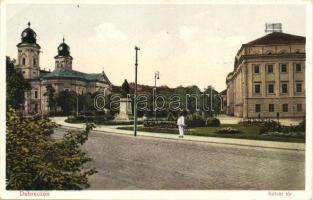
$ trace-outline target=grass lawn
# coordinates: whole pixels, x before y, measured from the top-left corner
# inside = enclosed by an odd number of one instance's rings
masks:
[[[218,137],[243,139],[264,140],[270,141],[291,142],[304,143],[305,139],[304,138],[294,137],[288,137],[272,136],[260,135],[259,132],[259,128],[255,126],[245,126],[237,124],[223,124],[219,127],[200,127],[192,128],[188,129],[185,133],[187,135],[203,136],[212,137]],[[146,128],[142,126],[138,126],[138,130],[140,131],[151,132],[166,133],[173,134],[178,134],[178,129],[176,130],[170,130],[154,129]],[[241,134],[216,134],[215,131],[220,128],[225,128],[228,127],[235,128],[239,130],[240,130]],[[133,127],[120,127],[117,129],[129,130],[133,130]]]

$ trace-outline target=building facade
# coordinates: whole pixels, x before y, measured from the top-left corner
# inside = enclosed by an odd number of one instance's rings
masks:
[[[65,90],[74,91],[78,94],[101,92],[105,93],[105,89],[109,91],[112,85],[104,72],[92,74],[76,71],[72,69],[72,64],[73,58],[70,54],[70,47],[65,42],[64,37],[62,42],[57,49],[57,54],[55,57],[55,68],[52,72],[48,71],[42,70],[40,66],[40,52],[41,46],[37,44],[36,33],[30,27],[30,23],[28,23],[28,27],[21,33],[21,42],[17,44],[18,54],[17,63],[18,61],[18,66],[21,70],[25,79],[28,80],[31,86],[31,90],[25,93],[26,98],[24,108],[24,112],[26,115],[31,114],[48,114],[49,110],[45,93],[48,85],[52,86],[55,90],[56,94]]]
[[[227,90],[227,114],[245,118],[275,118],[279,117],[286,118],[301,118],[305,116],[305,37],[288,34],[280,32],[273,32],[248,43],[242,45],[235,57],[234,67],[233,71],[228,74],[226,78]]]

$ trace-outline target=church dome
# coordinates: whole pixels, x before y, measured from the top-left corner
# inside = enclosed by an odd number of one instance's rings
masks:
[[[21,37],[22,43],[25,43],[36,44],[36,40],[37,34],[36,35],[35,31],[30,28],[30,22],[28,22],[28,28],[27,28],[21,33]]]
[[[70,47],[65,43],[65,39],[63,37],[63,41],[58,47],[58,56],[70,56]]]

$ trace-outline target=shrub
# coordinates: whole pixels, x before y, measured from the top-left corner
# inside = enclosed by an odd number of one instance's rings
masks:
[[[117,121],[111,120],[107,118],[104,117],[106,116],[69,116],[65,121],[65,122],[70,123],[87,123],[85,122],[94,123],[100,125],[131,125],[135,122],[131,121]],[[138,124],[142,124],[142,121],[138,121]]]
[[[216,134],[238,134],[241,132],[239,130],[234,128],[228,127],[226,128],[218,129],[216,130]]]
[[[143,122],[144,127],[149,128],[155,128],[166,129],[170,129],[177,128],[177,125],[175,121],[159,121],[151,120],[147,120]]]
[[[205,118],[198,114],[191,114],[186,117],[186,122],[184,123],[186,123],[188,127],[205,127],[206,122]]]
[[[52,136],[57,125],[49,120],[45,119],[37,120],[39,119],[25,118],[17,115],[13,108],[7,111],[6,125],[7,129],[6,136],[6,189],[11,190],[75,190],[89,188],[88,177],[97,171],[94,169],[85,166],[92,159],[86,153],[81,150],[81,146],[88,140],[88,136],[90,132],[95,126],[91,124],[86,124],[86,130],[82,131],[70,130],[60,139],[56,140]]]
[[[272,120],[266,120],[268,121],[263,121],[256,126],[259,126],[260,128],[260,133],[263,134],[263,133],[276,131],[278,132],[282,131],[282,127],[280,123]]]
[[[297,127],[296,125],[297,129],[297,130],[305,132],[306,126],[306,122],[305,118],[302,122],[301,121]]]
[[[208,118],[206,121],[206,126],[211,127],[219,127],[220,125],[220,120],[216,118]]]

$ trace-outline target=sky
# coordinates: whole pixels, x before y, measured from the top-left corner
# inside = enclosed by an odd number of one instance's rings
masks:
[[[134,82],[135,45],[140,47],[138,58],[139,63],[138,70],[138,84],[154,85],[154,71],[160,71],[160,77],[156,85],[166,85],[170,87],[197,85],[201,90],[209,85],[213,85],[219,92],[226,88],[225,80],[227,74],[233,70],[234,57],[242,44],[258,38],[264,36],[265,23],[282,23],[283,32],[298,35],[305,36],[305,5],[297,4],[280,4],[254,5],[240,4],[236,5],[226,4],[209,4],[195,5],[173,4],[169,5],[161,4],[100,4],[96,5],[80,4],[7,4],[7,55],[15,59],[17,55],[17,45],[21,39],[21,33],[27,26],[27,22],[31,21],[31,27],[37,34],[37,43],[41,46],[40,65],[42,69],[54,70],[54,57],[57,53],[57,47],[62,41],[63,36],[70,47],[73,58],[73,69],[89,73],[99,73],[103,70],[114,85],[121,85],[126,78],[129,82]]]

